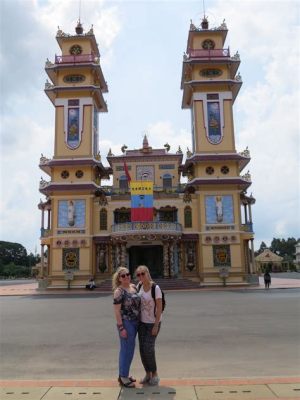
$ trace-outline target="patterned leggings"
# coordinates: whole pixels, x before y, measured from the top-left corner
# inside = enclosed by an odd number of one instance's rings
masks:
[[[151,372],[153,373],[157,371],[156,361],[155,354],[155,343],[157,336],[154,336],[151,334],[154,324],[140,322],[138,329],[139,345],[141,360],[143,365],[146,372]],[[159,322],[159,327],[158,332],[159,332],[161,324]]]

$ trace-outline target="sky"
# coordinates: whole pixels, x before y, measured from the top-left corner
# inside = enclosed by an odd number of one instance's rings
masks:
[[[44,69],[46,59],[54,61],[55,54],[61,54],[55,38],[58,25],[65,33],[73,33],[79,14],[86,32],[92,24],[101,55],[100,63],[110,92],[104,95],[108,105],[108,114],[100,114],[100,149],[103,163],[110,147],[115,155],[120,154],[122,145],[126,144],[129,149],[140,148],[145,132],[151,146],[161,148],[167,141],[171,146],[170,152],[175,152],[180,144],[185,154],[187,147],[191,148],[190,111],[181,109],[182,92],[180,88],[182,59],[186,46],[190,20],[198,27],[203,16],[203,1],[178,0],[174,1],[130,1],[76,0],[0,0],[0,56],[1,88],[0,109],[1,147],[0,240],[22,243],[29,252],[39,252],[40,214],[37,205],[44,197],[38,191],[40,178],[49,179],[38,167],[41,154],[52,159],[54,148],[54,108],[44,92],[44,86],[47,76]],[[231,54],[239,52],[241,59],[239,71],[242,77],[243,85],[234,105],[235,136],[237,151],[242,151],[248,146],[252,160],[243,173],[249,169],[253,183],[247,192],[256,198],[253,213],[256,249],[263,240],[269,246],[273,238],[300,237],[300,212],[299,208],[300,188],[299,170],[300,84],[300,34],[299,30],[300,2],[287,0],[205,0],[205,11],[211,27],[219,26],[225,18],[229,31],[225,45],[230,47]]]

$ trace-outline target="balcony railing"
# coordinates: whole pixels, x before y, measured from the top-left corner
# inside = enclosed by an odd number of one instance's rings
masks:
[[[41,238],[44,238],[48,237],[52,235],[52,230],[50,229],[41,228]]]
[[[154,232],[152,231],[161,232],[173,232],[182,233],[182,225],[176,222],[154,221],[146,221],[144,222],[131,222],[116,224],[112,225],[112,232],[115,233],[125,232],[130,233],[137,232],[135,233],[148,232]]]
[[[253,233],[253,223],[247,222],[249,223],[242,224],[241,226],[241,230],[245,232],[249,232]]]
[[[55,56],[55,63],[58,64],[74,64],[78,63],[97,62],[97,59],[94,54],[82,54],[78,55],[67,55]]]
[[[180,185],[176,186],[165,188],[162,186],[154,186],[153,188],[153,192],[156,193],[166,193],[170,194],[175,193],[184,193],[185,188],[187,184],[178,184]],[[115,195],[126,194],[130,194],[130,190],[129,188],[125,189],[121,189],[117,187],[109,186],[102,186],[101,188],[105,193],[105,194],[110,196]]]
[[[229,48],[227,49],[189,49],[187,55],[188,53],[189,58],[209,58],[207,59],[216,58],[222,58],[226,57],[226,58],[230,57],[230,53]]]

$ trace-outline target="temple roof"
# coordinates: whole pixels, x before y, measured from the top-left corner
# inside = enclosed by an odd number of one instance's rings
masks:
[[[283,259],[283,257],[279,256],[271,251],[269,248],[267,248],[260,254],[256,257],[255,258],[256,261],[263,262],[281,262]]]

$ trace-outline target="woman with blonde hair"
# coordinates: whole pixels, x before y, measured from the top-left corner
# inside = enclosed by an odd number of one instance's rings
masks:
[[[135,286],[131,282],[130,274],[128,269],[124,267],[119,267],[114,274],[112,280],[114,310],[120,341],[119,364],[119,376],[118,380],[121,386],[131,388],[135,387],[135,379],[129,376],[129,372],[135,349],[135,342],[139,320],[140,308],[140,299]]]
[[[153,282],[149,270],[146,266],[142,265],[136,269],[135,274],[139,281],[137,286],[139,294],[141,298],[141,313],[138,331],[139,343],[141,360],[146,373],[145,377],[139,382],[142,384],[148,384],[152,386],[158,385],[160,380],[158,376],[155,353],[155,342],[161,326],[162,302],[162,292],[159,286]]]

